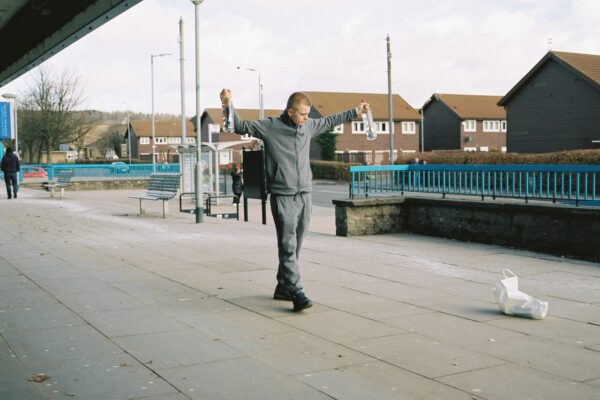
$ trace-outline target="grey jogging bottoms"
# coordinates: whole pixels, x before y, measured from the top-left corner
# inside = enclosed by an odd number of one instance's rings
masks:
[[[278,284],[283,285],[292,294],[302,290],[298,263],[298,259],[303,240],[309,225],[312,203],[311,193],[303,192],[292,195],[287,195],[271,194],[270,205],[277,233],[279,263],[277,277]]]

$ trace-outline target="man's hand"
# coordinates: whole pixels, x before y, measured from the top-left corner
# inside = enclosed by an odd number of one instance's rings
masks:
[[[359,117],[363,114],[365,114],[370,107],[369,103],[368,103],[364,100],[362,100],[360,104],[355,109]]]
[[[220,97],[222,104],[223,107],[228,107],[231,99],[231,90],[229,89],[224,88],[220,93]]]

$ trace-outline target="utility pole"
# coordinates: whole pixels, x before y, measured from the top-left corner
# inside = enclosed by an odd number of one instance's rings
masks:
[[[195,207],[196,223],[202,223],[204,214],[203,205],[203,200],[202,173],[202,155],[201,148],[202,144],[201,135],[201,123],[200,92],[200,62],[199,58],[200,48],[200,20],[199,7],[203,0],[191,0],[195,7],[195,76],[196,113],[196,137],[197,155],[195,172]],[[211,136],[209,131],[209,138]]]
[[[394,137],[393,139],[394,131],[393,113],[392,100],[392,95],[391,72],[391,58],[390,41],[390,37],[388,33],[387,38],[387,66],[388,88],[388,114],[389,118],[388,122],[389,126],[389,161],[390,165],[394,165]]]
[[[186,145],[186,126],[185,103],[185,85],[184,62],[184,42],[183,25],[184,23],[182,17],[180,17],[179,24],[179,33],[180,55],[180,83],[181,105],[181,145],[184,146]]]

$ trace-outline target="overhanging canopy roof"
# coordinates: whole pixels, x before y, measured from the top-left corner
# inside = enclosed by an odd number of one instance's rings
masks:
[[[0,0],[0,87],[5,85],[31,69],[37,66],[95,29],[143,0]]]

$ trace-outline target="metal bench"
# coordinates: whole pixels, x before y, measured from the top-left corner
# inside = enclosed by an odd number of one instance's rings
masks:
[[[73,171],[69,170],[59,171],[56,181],[45,184],[43,185],[50,191],[51,197],[54,197],[54,189],[60,189],[60,199],[62,199],[64,195],[64,189],[72,184],[71,179],[73,175]]]
[[[128,197],[139,199],[140,203],[140,215],[144,213],[142,206],[142,200],[150,200],[155,201],[162,200],[163,204],[163,218],[165,218],[166,210],[168,207],[168,200],[174,198],[178,191],[180,180],[180,174],[158,173],[151,174],[149,179],[146,193],[139,195],[133,195]]]

